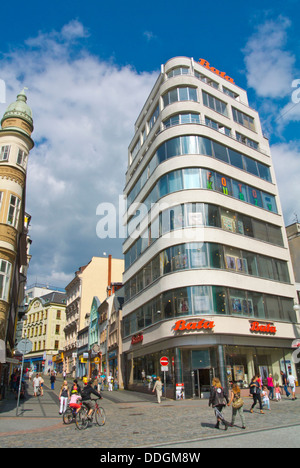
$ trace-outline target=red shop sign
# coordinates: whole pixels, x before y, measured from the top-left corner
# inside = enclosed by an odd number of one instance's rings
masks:
[[[131,344],[135,344],[139,343],[143,341],[143,334],[142,333],[132,336],[131,343]]]
[[[268,333],[272,334],[276,334],[277,330],[273,323],[262,323],[255,321],[249,323],[251,324],[250,331],[253,332]]]
[[[208,329],[212,329],[215,325],[214,321],[208,321],[203,319],[197,322],[188,322],[188,323],[184,320],[180,320],[176,322],[174,327],[174,331],[191,330]]]

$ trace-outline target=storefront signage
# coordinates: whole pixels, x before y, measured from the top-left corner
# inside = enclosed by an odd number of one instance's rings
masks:
[[[198,63],[206,68],[217,75],[234,84],[235,84],[233,79],[226,75],[226,72],[221,72],[217,69],[213,67],[211,67],[209,62],[207,60],[200,58]]]
[[[203,319],[197,322],[188,322],[188,323],[184,320],[180,320],[176,322],[174,327],[174,331],[193,330],[208,329],[212,329],[216,326],[215,325],[214,321],[208,321]]]
[[[251,326],[250,331],[253,332],[268,333],[272,334],[276,334],[277,330],[273,323],[262,323],[255,321],[254,322],[250,322]]]
[[[140,343],[143,341],[143,334],[139,333],[141,334],[134,335],[131,340],[131,344],[135,344]]]

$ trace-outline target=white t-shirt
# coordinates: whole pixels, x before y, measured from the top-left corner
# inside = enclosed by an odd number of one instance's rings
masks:
[[[39,387],[41,382],[41,378],[39,377],[35,377],[33,380],[34,387]]]
[[[295,386],[295,380],[296,380],[294,376],[293,375],[289,375],[288,380],[289,384],[291,387]]]

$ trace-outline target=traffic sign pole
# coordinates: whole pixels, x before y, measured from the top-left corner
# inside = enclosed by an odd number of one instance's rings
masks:
[[[20,379],[19,383],[18,396],[16,412],[16,416],[18,416],[18,412],[20,397],[20,393],[22,382],[23,372],[24,362],[24,358],[25,354],[29,353],[32,349],[32,343],[28,338],[24,338],[26,339],[21,340],[17,347],[18,350],[21,354],[22,352],[22,361]]]
[[[166,398],[166,371],[168,371],[169,360],[168,357],[163,356],[163,357],[160,358],[160,363],[162,367],[161,368],[164,373],[164,382],[165,396],[165,400]]]

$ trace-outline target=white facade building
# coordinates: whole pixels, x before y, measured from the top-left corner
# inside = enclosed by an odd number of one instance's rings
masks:
[[[263,380],[270,372],[281,383],[280,370],[294,371],[291,344],[297,336],[298,319],[293,307],[296,296],[293,272],[268,140],[263,135],[258,113],[249,106],[246,91],[235,85],[233,79],[201,59],[197,62],[185,57],[176,57],[165,64],[135,124],[135,134],[129,148],[129,156],[124,193],[127,197],[127,218],[128,236],[123,245],[125,260],[125,303],[123,307],[123,351],[125,355],[125,385],[130,388],[144,388],[144,373],[148,381],[154,375],[161,375],[160,356],[168,356],[167,386],[169,394],[175,396],[177,384],[184,384],[185,396],[206,395],[213,376],[220,377],[224,385],[235,380],[246,387],[254,374],[261,373]]]

